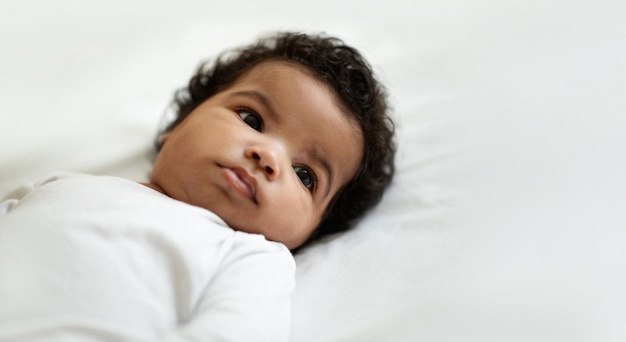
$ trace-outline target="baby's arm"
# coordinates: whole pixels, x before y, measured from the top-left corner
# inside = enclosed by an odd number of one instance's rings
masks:
[[[252,250],[247,245],[243,248],[235,248],[224,260],[225,267],[219,272],[208,286],[198,306],[194,311],[190,320],[166,337],[164,341],[272,341],[287,341],[290,327],[290,296],[294,286],[295,263],[288,249],[277,247],[274,251],[268,252],[267,247]]]

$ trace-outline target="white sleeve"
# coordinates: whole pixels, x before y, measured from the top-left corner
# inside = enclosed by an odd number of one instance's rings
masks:
[[[268,251],[266,246],[257,250],[252,250],[247,246],[243,248],[235,248],[224,260],[225,267],[215,276],[207,288],[191,319],[165,338],[167,342],[180,341],[266,341],[270,342],[287,341],[289,336],[291,309],[290,295],[294,287],[295,262],[287,248],[281,245],[279,249]]]
[[[29,193],[33,191],[35,187],[35,184],[31,182],[21,186],[15,189],[1,198],[0,201],[0,218],[4,217],[7,213],[13,209],[21,199]]]
[[[19,202],[20,200],[40,186],[56,179],[60,177],[64,173],[59,173],[43,179],[38,182],[29,182],[23,185],[16,188],[10,192],[0,197],[0,219],[10,212]]]

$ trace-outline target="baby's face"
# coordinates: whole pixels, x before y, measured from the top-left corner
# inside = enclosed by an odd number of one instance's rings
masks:
[[[163,146],[155,162],[149,185],[171,197],[210,210],[218,215],[233,229],[265,235],[267,239],[284,243],[290,249],[297,247],[309,237],[319,223],[324,212],[335,193],[356,174],[363,152],[363,138],[355,120],[339,106],[328,88],[301,68],[286,62],[272,61],[259,64],[241,77],[230,87],[205,101],[177,126],[162,137]]]

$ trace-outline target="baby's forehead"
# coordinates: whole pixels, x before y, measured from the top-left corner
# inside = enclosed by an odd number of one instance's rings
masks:
[[[273,59],[264,60],[254,65],[234,81],[233,86],[250,81],[269,80],[273,82],[279,82],[276,76],[279,73],[283,74],[285,73],[294,75],[297,74],[303,75],[313,81],[327,90],[329,95],[333,102],[344,114],[352,124],[357,131],[361,134],[361,128],[358,116],[350,110],[344,101],[340,97],[335,88],[320,75],[317,74],[311,67],[291,60],[277,59]],[[283,80],[282,81],[292,82],[295,80]],[[279,96],[282,94],[275,94]]]
[[[329,86],[307,66],[290,60],[278,59],[273,58],[271,59],[263,60],[253,65],[240,76],[235,82],[235,84],[249,80],[268,79],[274,81],[279,81],[275,76],[279,74],[287,75],[292,74],[302,74],[327,87]]]

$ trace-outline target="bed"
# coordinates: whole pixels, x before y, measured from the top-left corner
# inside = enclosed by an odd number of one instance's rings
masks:
[[[398,131],[397,177],[379,205],[348,232],[330,236],[296,254],[297,288],[294,293],[291,341],[626,341],[626,25],[622,22],[626,7],[621,1],[401,1],[242,1],[92,1],[1,1],[0,8],[0,194],[57,170],[120,176],[139,181],[147,180],[153,155],[152,144],[174,90],[185,84],[199,62],[229,47],[247,43],[264,33],[284,29],[331,33],[361,49],[388,88]]]

